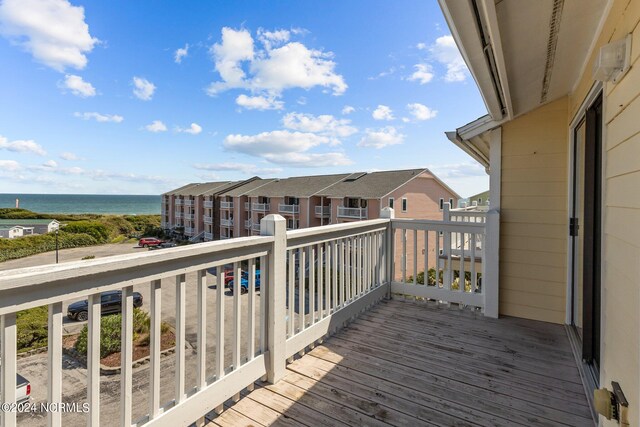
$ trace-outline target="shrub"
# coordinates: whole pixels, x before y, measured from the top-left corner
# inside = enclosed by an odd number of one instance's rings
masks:
[[[89,255],[82,257],[81,260],[86,260],[95,259],[95,255]]]
[[[106,227],[101,223],[97,221],[78,221],[70,223],[64,227],[64,231],[68,233],[73,233],[77,234],[81,233],[90,235],[99,242],[106,242],[109,236],[109,233]]]
[[[42,306],[21,311],[16,314],[17,338],[17,348],[18,352],[28,351],[29,350],[46,346],[48,342],[48,306]]]
[[[39,253],[55,250],[55,234],[46,234],[44,235],[33,235],[12,239],[0,239],[0,262],[28,256]],[[59,249],[62,249],[95,245],[99,243],[95,238],[87,234],[81,233],[82,234],[67,233],[61,230],[58,237]]]
[[[121,332],[122,316],[121,313],[102,317],[101,322],[100,351],[100,357],[103,358],[121,350]],[[146,346],[149,342],[150,322],[150,317],[148,313],[138,308],[134,308],[133,315],[133,339]],[[86,354],[87,348],[88,327],[86,325],[82,330],[75,344],[75,349],[82,354]],[[161,322],[161,333],[166,333],[170,327],[166,322]]]

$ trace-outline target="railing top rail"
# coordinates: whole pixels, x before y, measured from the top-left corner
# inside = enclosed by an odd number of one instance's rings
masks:
[[[95,293],[119,289],[123,287],[171,276],[179,274],[183,274],[250,258],[267,255],[270,245],[275,239],[271,236],[251,236],[223,241],[217,241],[136,254],[119,255],[90,260],[23,268],[5,271],[0,278],[0,315],[24,309],[82,297]]]
[[[293,249],[315,243],[322,243],[328,241],[364,233],[384,230],[389,222],[389,219],[375,219],[363,221],[328,225],[287,231],[287,249]]]
[[[410,219],[392,219],[392,227],[395,229],[406,229],[429,230],[472,233],[481,234],[485,232],[485,223],[450,221],[428,220]]]

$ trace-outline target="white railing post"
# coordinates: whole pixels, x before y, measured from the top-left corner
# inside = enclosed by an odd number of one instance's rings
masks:
[[[389,219],[386,232],[386,239],[384,243],[383,259],[384,273],[383,279],[387,284],[388,288],[387,293],[387,298],[391,299],[391,284],[394,280],[393,275],[394,251],[394,237],[392,225],[392,222],[395,217],[394,209],[389,207],[381,208],[380,218]]]
[[[500,214],[498,209],[492,209],[487,212],[485,227],[485,235],[482,250],[483,261],[482,264],[482,290],[485,299],[484,308],[484,313],[486,317],[498,318],[499,312],[499,256]]]
[[[274,383],[284,377],[286,369],[286,326],[285,322],[286,314],[286,250],[287,246],[286,227],[286,220],[280,215],[271,214],[262,219],[260,225],[261,236],[274,236],[274,241],[268,257],[268,276],[266,289],[267,293],[266,321],[267,361],[267,382]]]
[[[12,404],[16,402],[16,373],[17,369],[16,352],[17,338],[16,313],[10,313],[0,316],[0,327],[1,359],[0,368],[1,390],[0,402],[5,403]],[[0,411],[0,420],[3,427],[12,427],[16,426],[16,411]]]
[[[445,257],[445,261],[447,265],[443,272],[443,284],[446,289],[451,289],[451,285],[453,281],[452,266],[451,267],[452,241],[451,243],[452,236],[452,232],[448,231],[443,231],[443,254],[446,258]],[[450,210],[450,206],[448,202],[443,204],[443,222],[450,222],[451,218]]]

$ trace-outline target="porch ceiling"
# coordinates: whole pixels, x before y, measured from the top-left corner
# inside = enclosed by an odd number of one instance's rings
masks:
[[[459,48],[481,92],[489,113],[494,120],[508,120],[561,97],[570,92],[581,73],[601,20],[609,2],[601,0],[566,1],[562,0],[470,0],[466,2],[455,0],[439,0],[448,24]]]
[[[599,22],[607,2],[600,0],[561,1],[556,0],[532,1],[509,1],[499,0],[494,3],[501,39],[514,116],[525,113],[545,103],[559,98],[569,93],[580,74]],[[545,75],[548,82],[545,94]],[[557,46],[553,52],[554,38]]]

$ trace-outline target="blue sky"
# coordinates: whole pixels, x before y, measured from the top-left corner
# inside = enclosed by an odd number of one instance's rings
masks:
[[[443,134],[485,114],[486,109],[450,35],[436,1],[294,1],[192,2],[44,0],[4,0],[0,1],[0,94],[0,193],[157,194],[189,182],[242,179],[252,176],[286,176],[428,167],[464,197],[487,189],[488,180],[483,168],[447,140]]]

